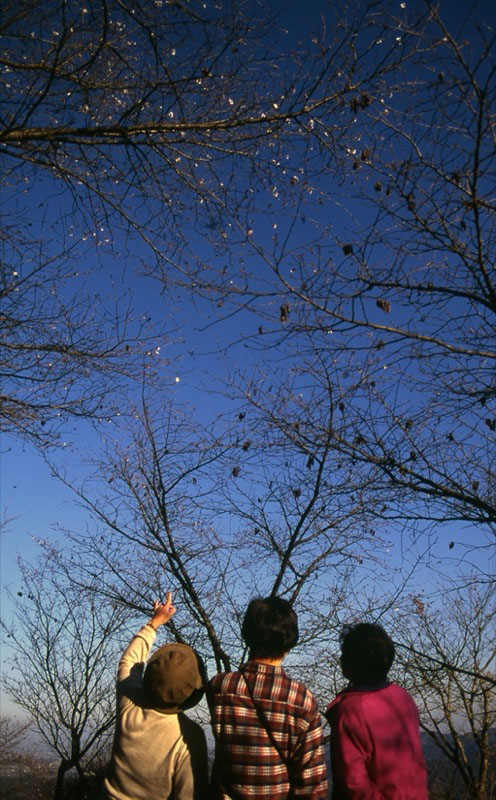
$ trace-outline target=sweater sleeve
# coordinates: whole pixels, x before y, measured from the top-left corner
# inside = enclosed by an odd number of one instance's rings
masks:
[[[371,780],[367,771],[367,759],[372,747],[371,742],[367,741],[367,732],[364,725],[359,705],[348,704],[345,715],[336,711],[331,718],[331,760],[333,787],[332,796],[333,800],[376,800],[384,800],[384,797]]]
[[[141,691],[144,667],[150,651],[156,637],[156,632],[151,625],[145,625],[135,634],[126,648],[122,655],[118,666],[117,677],[117,691],[118,695],[125,695],[129,697]]]

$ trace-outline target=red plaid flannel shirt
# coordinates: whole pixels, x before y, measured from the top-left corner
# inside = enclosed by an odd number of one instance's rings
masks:
[[[290,763],[292,780],[290,786],[287,767],[281,760],[257,714],[242,672],[220,673],[211,680],[207,693],[212,719],[212,726],[216,744],[215,764],[212,777],[211,800],[286,800],[290,787],[293,797],[308,800],[323,800],[328,797],[328,792],[321,720],[313,695],[303,684],[288,677],[283,668],[249,661],[244,669],[254,697],[281,751]]]

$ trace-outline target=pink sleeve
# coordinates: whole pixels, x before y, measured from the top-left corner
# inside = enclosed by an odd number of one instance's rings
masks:
[[[337,713],[333,720],[331,734],[331,752],[333,787],[333,800],[384,800],[384,796],[378,790],[368,775],[366,766],[369,755],[372,751],[372,745],[362,718],[360,705],[347,704],[346,714]]]

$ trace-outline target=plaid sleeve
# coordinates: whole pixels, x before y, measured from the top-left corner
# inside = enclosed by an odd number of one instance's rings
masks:
[[[317,708],[315,708],[310,723],[294,756],[294,773],[292,777],[292,785],[294,796],[298,798],[305,798],[305,800],[325,800],[329,797],[328,790],[323,733],[321,721]]]

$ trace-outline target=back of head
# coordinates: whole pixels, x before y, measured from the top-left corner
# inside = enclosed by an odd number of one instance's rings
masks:
[[[242,627],[242,636],[249,649],[252,658],[262,658],[275,659],[280,658],[295,646],[298,640],[298,629],[297,616],[289,602],[279,597],[268,597],[266,598],[255,598],[250,602],[246,611]]]
[[[187,645],[179,643],[171,643],[157,649],[150,659],[146,667],[143,679],[143,688],[145,703],[150,707],[167,714],[174,714],[196,705],[203,696],[207,681],[207,677],[205,667],[201,658],[192,648]]]
[[[346,629],[341,641],[341,665],[344,676],[350,680],[356,685],[363,684],[375,684],[385,681],[394,659],[395,653],[393,642],[384,629],[380,625],[365,623],[359,623]]]

